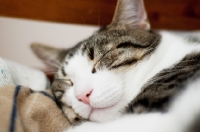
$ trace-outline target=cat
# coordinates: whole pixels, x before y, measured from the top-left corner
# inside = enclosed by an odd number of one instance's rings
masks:
[[[152,131],[156,132],[167,131],[173,132],[192,131],[192,125],[200,113],[200,101],[199,97],[200,91],[198,87],[199,83],[200,63],[200,39],[187,35],[186,36],[176,33],[165,31],[151,30],[143,2],[142,0],[119,0],[116,9],[115,14],[111,23],[97,31],[90,37],[82,41],[72,48],[66,49],[61,49],[39,44],[32,44],[31,47],[38,57],[48,63],[57,70],[52,88],[54,94],[57,100],[67,117],[69,116],[67,110],[74,111],[71,121],[75,123],[85,119],[90,121],[66,130],[71,132],[80,131],[101,131],[108,132],[113,131],[117,132],[140,131]],[[54,66],[59,63],[59,66]]]

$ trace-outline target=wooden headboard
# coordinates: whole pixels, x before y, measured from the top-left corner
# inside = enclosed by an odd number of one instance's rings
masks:
[[[4,16],[11,17],[31,19],[37,20],[57,22],[66,23],[87,24],[94,25],[104,25],[109,24],[112,18],[116,4],[117,0],[0,0],[0,16]],[[145,5],[147,10],[150,21],[153,28],[177,29],[178,30],[189,30],[200,29],[200,0],[144,0]]]

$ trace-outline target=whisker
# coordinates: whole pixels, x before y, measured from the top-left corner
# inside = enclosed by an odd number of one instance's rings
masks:
[[[148,48],[144,50],[146,51],[144,52],[147,52],[156,48]]]
[[[45,62],[50,65],[55,66],[53,67],[59,68],[60,65],[56,64],[46,60],[42,60]]]
[[[100,26],[100,10],[98,10],[98,26]]]
[[[70,79],[60,78],[56,78],[53,80],[57,80],[66,81],[70,81]]]
[[[82,16],[81,17],[84,25],[86,25],[86,24]]]
[[[57,60],[52,57],[51,56],[51,55],[45,52],[42,54],[44,54],[46,58],[49,58],[46,60],[44,60],[46,63],[54,66],[57,68],[60,68],[58,67],[63,66],[63,64],[62,64]]]
[[[61,7],[62,14],[63,12],[64,17],[67,21],[67,23],[71,24],[66,15],[63,9]]]
[[[85,43],[86,48],[89,53],[90,55],[91,53],[91,52],[86,44]]]

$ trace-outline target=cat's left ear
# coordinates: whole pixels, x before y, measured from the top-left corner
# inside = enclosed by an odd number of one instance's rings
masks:
[[[116,26],[120,25],[121,26],[125,26],[129,29],[137,29],[150,30],[150,26],[149,22],[147,18],[147,16],[143,2],[143,0],[118,0],[117,6],[115,12],[113,19],[110,25],[112,28],[112,26]]]
[[[49,66],[54,69],[57,69],[58,67],[61,63],[65,57],[68,52],[68,49],[61,49],[45,45],[39,43],[35,43],[31,44],[31,46],[32,51],[37,55],[38,59],[39,57],[42,61],[43,59],[43,62]]]

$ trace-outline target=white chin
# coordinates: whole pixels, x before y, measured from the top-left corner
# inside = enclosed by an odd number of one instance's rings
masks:
[[[119,117],[120,116],[120,112],[116,111],[114,107],[111,106],[111,107],[100,109],[93,109],[90,114],[89,116],[89,120],[96,122],[105,122],[113,120]]]

